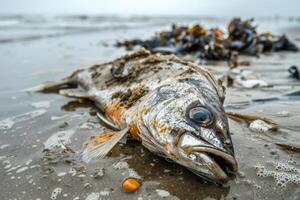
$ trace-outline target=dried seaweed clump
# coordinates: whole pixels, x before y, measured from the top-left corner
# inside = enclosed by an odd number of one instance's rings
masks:
[[[172,31],[163,31],[158,33],[148,40],[143,40],[135,39],[117,43],[116,46],[120,47],[124,47],[129,50],[138,45],[146,48],[153,52],[170,53],[174,53],[180,55],[192,54],[197,57],[207,60],[226,60],[230,61],[236,58],[235,54],[258,55],[263,52],[272,52],[284,50],[293,51],[298,51],[298,47],[294,44],[284,35],[277,36],[269,32],[260,34],[256,32],[256,27],[252,24],[253,20],[252,19],[243,21],[239,18],[235,18],[229,23],[226,35],[221,29],[217,28],[210,29],[208,30],[198,24],[190,27],[173,24],[171,30]]]

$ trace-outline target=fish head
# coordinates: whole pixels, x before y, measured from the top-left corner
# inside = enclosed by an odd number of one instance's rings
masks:
[[[212,182],[221,183],[227,182],[232,174],[237,171],[237,163],[234,154],[233,144],[230,136],[227,118],[221,101],[216,91],[207,80],[202,80],[192,81],[190,80],[164,86],[159,88],[148,100],[148,111],[139,119],[143,120],[142,131],[142,140],[145,147],[186,167],[193,172],[203,178]]]

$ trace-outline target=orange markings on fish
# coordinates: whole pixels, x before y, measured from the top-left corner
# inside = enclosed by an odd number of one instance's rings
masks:
[[[105,132],[107,133],[103,133],[99,135],[92,137],[92,140],[91,141],[93,145],[97,145],[105,142],[109,140],[113,137],[114,137],[116,132]]]
[[[126,107],[125,109],[124,105],[116,103],[117,104],[113,104],[107,107],[106,110],[107,115],[115,122],[120,123],[123,118],[123,115],[126,110]]]
[[[129,131],[132,136],[137,137],[140,135],[140,131],[139,130],[135,124],[132,124],[130,127]]]
[[[172,127],[167,125],[168,124],[161,124],[159,127],[161,133],[170,133],[172,129]]]

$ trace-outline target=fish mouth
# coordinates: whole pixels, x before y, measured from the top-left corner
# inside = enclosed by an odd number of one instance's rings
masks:
[[[236,159],[232,156],[227,153],[224,152],[213,148],[200,146],[197,146],[193,147],[188,147],[188,152],[189,150],[190,154],[195,155],[197,160],[198,161],[204,164],[209,170],[212,174],[212,179],[219,183],[224,183],[228,182],[230,178],[238,169],[238,165]]]
[[[207,143],[189,134],[183,134],[179,142],[180,150],[181,148],[192,162],[194,167],[190,168],[193,172],[202,177],[214,182],[220,183],[224,183],[228,182],[234,173],[238,171],[238,165],[236,160],[234,156],[222,149],[219,149],[210,144]],[[205,167],[207,171],[203,173],[203,167]]]

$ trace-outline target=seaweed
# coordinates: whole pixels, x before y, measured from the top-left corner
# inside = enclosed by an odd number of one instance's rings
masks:
[[[156,34],[151,38],[146,40],[134,39],[116,43],[116,47],[124,47],[128,50],[132,50],[136,46],[141,46],[153,52],[167,53],[171,53],[184,56],[190,54],[204,60],[217,60],[228,61],[230,66],[235,67],[240,63],[237,60],[237,55],[242,54],[254,56],[258,56],[260,53],[267,52],[273,52],[285,50],[290,51],[299,51],[298,47],[294,44],[284,35],[274,35],[268,32],[259,34],[256,30],[256,26],[253,25],[253,19],[245,20],[244,21],[240,18],[234,18],[228,25],[226,34],[219,28],[206,29],[198,23],[192,26],[184,26],[176,24],[173,24],[170,31],[162,31]]]
[[[296,79],[299,80],[300,80],[300,71],[298,66],[292,66],[288,69],[288,73],[289,72],[291,77]]]
[[[297,146],[281,143],[276,143],[276,145],[281,147],[283,150],[292,152],[296,153],[300,153],[300,147],[298,146],[297,148]]]

